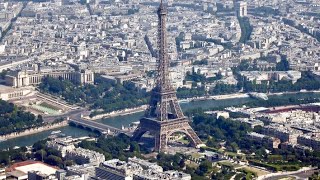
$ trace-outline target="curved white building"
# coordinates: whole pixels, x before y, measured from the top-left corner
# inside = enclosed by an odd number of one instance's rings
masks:
[[[93,84],[94,82],[94,74],[92,71],[88,70],[84,70],[80,72],[76,71],[54,71],[46,72],[36,71],[38,72],[32,71],[25,71],[11,72],[10,74],[6,75],[6,84],[13,87],[23,87],[32,85],[36,85],[40,84],[45,77],[49,77],[58,78],[65,80],[69,80],[76,83],[83,84]]]

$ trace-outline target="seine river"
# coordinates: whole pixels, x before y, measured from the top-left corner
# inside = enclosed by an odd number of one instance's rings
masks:
[[[216,100],[194,101],[196,102],[181,103],[181,108],[185,111],[189,109],[201,108],[205,109],[224,106],[235,106],[247,103],[255,100],[251,98],[233,98],[235,99]],[[36,134],[16,138],[5,141],[0,143],[0,149],[4,149],[16,146],[29,146],[40,140],[44,139],[50,135],[53,130],[44,131]],[[123,126],[127,126],[131,123],[139,120],[143,115],[143,112],[131,114],[130,115],[118,116],[104,119],[96,121],[119,128],[123,125]],[[55,130],[59,130],[66,135],[75,137],[86,136],[94,133],[92,132],[70,126],[54,129]],[[302,94],[298,94],[290,95],[281,95],[285,98],[292,96],[304,98],[308,98],[315,97],[320,98],[320,93],[306,93]]]

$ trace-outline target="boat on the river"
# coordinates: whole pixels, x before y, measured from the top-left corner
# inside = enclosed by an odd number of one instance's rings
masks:
[[[188,99],[182,99],[178,101],[180,102],[178,103],[189,103],[191,101]]]
[[[249,93],[249,95],[250,97],[262,100],[268,100],[268,96],[264,93],[260,93],[252,92],[253,93]]]
[[[51,135],[56,134],[58,134],[62,132],[59,130],[56,131],[52,131],[51,134]]]

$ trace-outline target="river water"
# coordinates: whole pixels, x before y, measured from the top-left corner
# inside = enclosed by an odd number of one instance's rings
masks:
[[[51,132],[55,130],[59,130],[66,135],[75,137],[86,136],[94,133],[83,129],[70,126],[59,128],[53,130],[45,131],[35,134],[16,138],[5,141],[0,143],[0,149],[5,149],[16,146],[27,146],[31,145],[40,140],[44,139],[49,136]],[[201,108],[205,109],[218,107],[225,106],[235,106],[247,103],[247,102],[254,101],[254,99],[248,98],[233,98],[235,99],[215,100],[196,101],[194,102],[182,103],[180,104],[183,110],[185,111],[190,109]],[[143,112],[139,112],[133,114],[102,119],[96,121],[119,128],[122,126],[127,126],[131,123],[139,120],[143,116]],[[291,96],[299,97],[304,98],[311,98],[309,97],[320,98],[320,93],[303,93],[305,94],[283,95],[285,99]]]

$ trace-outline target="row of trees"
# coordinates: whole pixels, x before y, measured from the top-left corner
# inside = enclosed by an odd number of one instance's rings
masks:
[[[192,89],[184,87],[182,88],[178,88],[177,91],[177,96],[178,98],[182,98],[199,97],[204,96],[206,92],[205,91],[204,87],[190,88]]]
[[[62,157],[62,155],[60,151],[50,148],[49,149],[46,145],[47,139],[46,140],[42,140],[37,142],[33,145],[32,156],[39,161],[41,161],[49,164],[53,166],[57,166],[61,168],[65,168],[66,166],[70,166],[76,163],[71,160],[68,160]]]
[[[32,128],[33,127],[37,127],[43,125],[43,121],[41,116],[36,117],[32,114],[28,112],[26,112],[21,108],[19,108],[13,104],[2,100],[0,100],[0,135],[8,134],[11,133],[16,132],[20,132],[26,129]]]
[[[95,85],[88,84],[81,86],[79,84],[75,84],[68,80],[56,79],[47,76],[39,86],[40,90],[57,95],[61,96],[67,101],[71,103],[88,104],[94,109],[103,109],[105,113],[126,108],[130,108],[145,104],[147,104],[148,100],[149,94],[142,90],[136,87],[133,83],[129,82],[125,82],[121,84],[114,82],[105,80],[99,75],[95,75]],[[97,114],[97,112],[94,113]]]
[[[268,97],[270,98],[266,101],[262,100],[257,100],[246,103],[245,105],[249,107],[272,107],[279,106],[292,105],[296,105],[312,103],[318,102],[320,101],[319,97],[314,96],[306,97],[293,97],[296,95],[286,95],[289,97]]]
[[[103,94],[103,98],[97,98],[92,107],[93,108],[101,108],[108,112],[121,109],[134,107],[142,105],[147,104],[149,99],[149,93],[136,87],[135,86],[132,82],[124,82],[123,84],[119,84],[115,83],[111,84],[107,82],[100,78],[101,79],[98,78],[96,82],[98,87],[98,88],[102,86],[102,87],[107,86],[111,88],[103,88],[105,89],[99,92],[99,93]]]
[[[69,166],[73,164],[74,164],[74,162],[70,160],[63,159],[60,151],[54,150],[56,149],[47,148],[46,145],[47,140],[43,140],[36,142],[33,146],[33,147],[32,151],[28,151],[26,147],[22,147],[17,149],[13,149],[5,150],[0,151],[0,166],[6,166],[13,162],[17,162],[24,161],[30,159],[36,159],[36,160],[44,162],[54,166],[59,166],[57,167],[64,168],[65,166]]]
[[[193,127],[198,134],[200,138],[207,140],[207,146],[215,148],[219,148],[219,143],[222,141],[227,141],[226,146],[228,150],[232,151],[236,151],[241,146],[243,141],[245,141],[246,136],[247,132],[252,131],[252,128],[246,124],[235,121],[221,117],[217,119],[215,117],[207,115],[200,111],[195,114],[193,114],[194,118],[193,119]]]
[[[140,157],[140,148],[137,142],[133,141],[131,141],[130,137],[127,136],[123,134],[118,135],[120,136],[112,137],[106,137],[108,138],[101,137],[96,141],[98,142],[87,141],[83,141],[79,143],[79,147],[96,151],[105,155],[106,160],[109,160],[114,158],[118,158],[123,161],[127,160],[128,157],[132,157],[137,156],[135,157]]]
[[[11,149],[8,151],[0,150],[0,167],[2,166],[6,166],[10,164],[10,162],[15,161],[23,161],[28,159],[32,157],[33,156],[29,153],[27,153],[27,150],[24,146],[23,148],[15,149]]]

